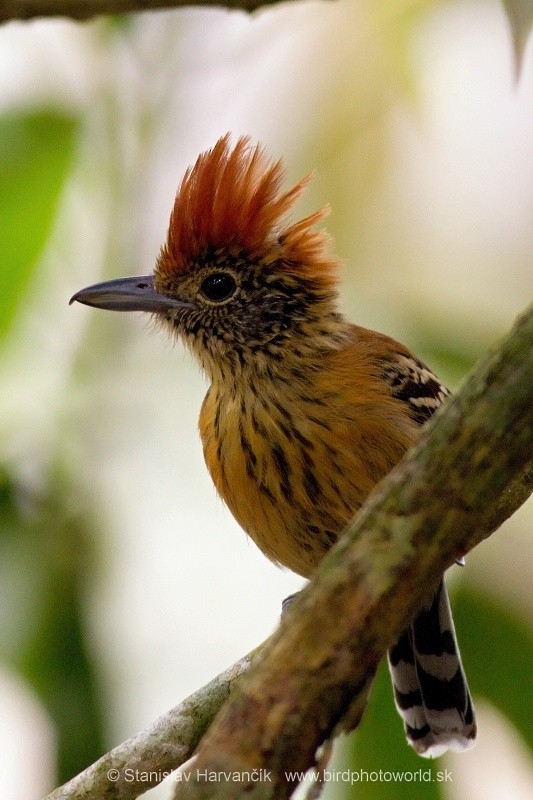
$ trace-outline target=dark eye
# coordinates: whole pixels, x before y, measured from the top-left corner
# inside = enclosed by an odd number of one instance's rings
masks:
[[[206,277],[203,281],[200,288],[201,293],[211,302],[218,303],[226,300],[232,296],[235,292],[237,287],[236,281],[232,275],[226,272],[215,272]]]

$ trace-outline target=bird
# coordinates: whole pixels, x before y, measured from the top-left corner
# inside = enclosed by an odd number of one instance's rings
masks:
[[[215,487],[241,527],[272,562],[308,578],[374,489],[416,441],[422,427],[450,393],[431,370],[406,347],[388,336],[351,323],[339,310],[339,259],[331,253],[331,240],[324,227],[315,228],[330,211],[327,206],[295,222],[288,215],[313,176],[284,191],[285,168],[281,160],[272,160],[260,144],[243,135],[234,144],[229,133],[200,155],[180,181],[166,235],[152,274],[106,281],[78,291],[70,300],[103,309],[148,312],[191,350],[209,381],[200,413],[199,428],[205,460]],[[407,739],[418,754],[429,757],[470,748],[476,737],[476,725],[471,697],[461,661],[445,583],[442,578],[431,603],[407,628],[387,654],[395,702],[404,723]]]

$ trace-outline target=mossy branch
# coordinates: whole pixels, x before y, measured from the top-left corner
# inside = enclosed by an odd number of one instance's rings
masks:
[[[128,800],[149,789],[147,784],[125,785],[123,771],[127,763],[144,770],[173,769],[188,759],[206,729],[188,780],[178,784],[176,798],[269,800],[289,798],[296,785],[286,772],[305,771],[313,765],[317,748],[339,731],[354,728],[364,710],[368,688],[380,659],[410,621],[429,599],[444,569],[488,536],[527,499],[533,489],[533,307],[523,315],[500,345],[477,365],[456,395],[439,410],[417,444],[366,503],[340,542],[327,555],[309,583],[288,610],[275,634],[258,650],[248,671],[250,658],[238,663],[236,673],[225,673],[149,729],[120,747],[51,796],[49,800],[117,798]],[[113,766],[122,774],[111,786],[101,775]],[[206,780],[211,773],[223,773],[231,779]],[[183,743],[184,706],[188,743]],[[211,719],[222,704],[222,710],[209,727]]]

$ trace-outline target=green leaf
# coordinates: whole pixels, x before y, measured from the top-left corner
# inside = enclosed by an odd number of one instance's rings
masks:
[[[87,636],[84,603],[87,576],[94,569],[95,557],[92,540],[91,504],[82,492],[58,470],[53,472],[43,490],[16,482],[5,466],[0,463],[0,662],[5,662],[34,688],[54,725],[57,745],[57,780],[62,784],[98,758],[104,751],[103,712],[105,701],[93,653]]]
[[[454,618],[458,629],[462,658],[474,697],[481,696],[492,704],[513,724],[533,752],[533,719],[531,713],[531,687],[533,683],[533,634],[523,618],[501,603],[466,586],[453,595]]]
[[[33,113],[0,115],[0,280],[1,284],[0,323],[0,337],[6,332],[17,310],[51,229],[61,191],[72,162],[77,126],[76,119],[49,110]]]
[[[348,769],[356,772],[357,782],[340,781],[339,800],[350,800],[356,796],[359,800],[389,800],[393,797],[397,800],[439,800],[442,796],[440,789],[439,774],[445,769],[438,760],[430,760],[419,757],[407,743],[402,722],[394,706],[391,681],[387,665],[381,663],[371,693],[368,707],[358,730],[349,740],[349,767],[343,766],[335,767],[340,770]]]

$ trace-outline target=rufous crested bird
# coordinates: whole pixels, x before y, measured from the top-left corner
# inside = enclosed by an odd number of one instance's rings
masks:
[[[198,419],[205,459],[216,488],[238,522],[270,560],[308,578],[379,481],[397,464],[448,392],[431,371],[403,345],[382,334],[349,323],[338,310],[338,261],[328,254],[328,234],[312,229],[327,213],[326,208],[290,225],[285,217],[308,183],[309,178],[282,192],[283,166],[269,161],[262,148],[243,137],[232,147],[227,134],[209,151],[201,154],[182,179],[170,219],[167,240],[160,252],[153,275],[113,280],[83,289],[71,299],[103,309],[149,312],[188,346],[211,381]],[[387,654],[397,707],[404,720],[408,739],[418,753],[429,756],[470,747],[476,732],[472,703],[460,659],[446,588],[442,579],[432,604],[417,617]]]

